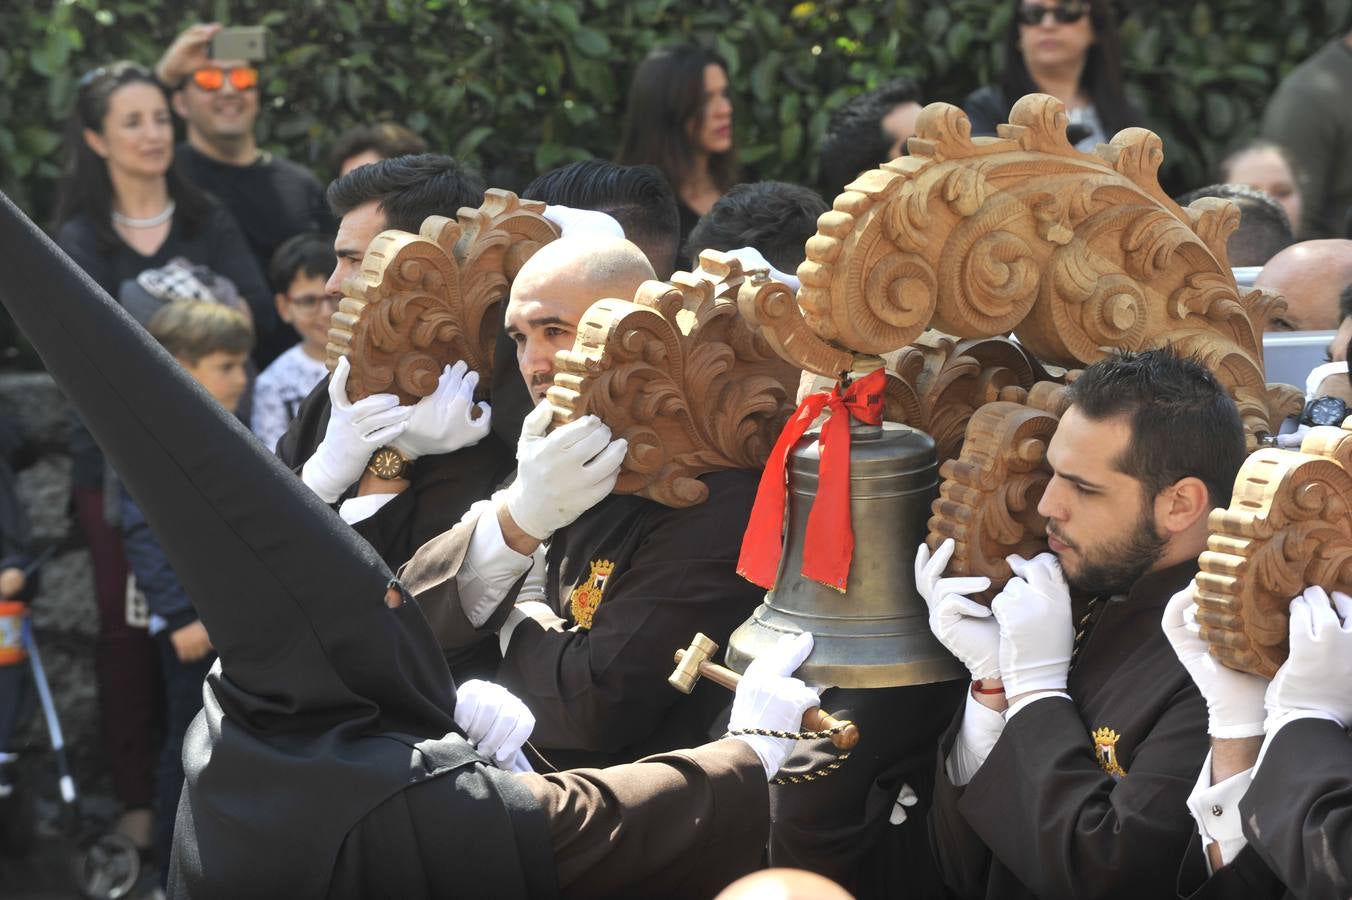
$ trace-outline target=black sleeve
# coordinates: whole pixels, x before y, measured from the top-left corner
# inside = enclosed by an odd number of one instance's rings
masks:
[[[99,250],[97,236],[85,217],[77,217],[64,222],[58,230],[55,239],[57,244],[97,283],[116,298],[116,285],[112,284],[113,274],[108,255]]]
[[[214,204],[208,229],[210,258],[205,262],[212,270],[230,279],[248,304],[253,317],[256,338],[260,340],[271,333],[276,326],[277,319],[271,291],[248,242],[235,219],[224,205]]]
[[[1275,735],[1240,805],[1244,832],[1252,847],[1296,897],[1315,898],[1352,896],[1352,740],[1341,726],[1328,720],[1311,718],[1288,723]]]
[[[1199,835],[1194,834],[1180,870],[1178,885],[1178,897],[1188,900],[1277,900],[1286,896],[1285,887],[1259,856],[1252,845],[1245,846],[1231,863],[1208,877],[1208,865]]]
[[[959,808],[966,786],[955,785],[948,776],[946,762],[960,729],[966,706],[960,705],[956,716],[939,743],[929,824],[931,842],[942,877],[953,896],[963,898],[980,898],[985,896],[991,862],[991,852],[978,834],[967,822]]]

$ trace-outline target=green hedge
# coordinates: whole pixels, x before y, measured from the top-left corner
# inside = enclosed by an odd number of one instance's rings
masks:
[[[61,127],[81,72],[117,57],[152,62],[183,26],[198,19],[271,26],[278,54],[264,69],[265,110],[260,131],[265,146],[323,171],[322,159],[335,135],[351,124],[384,116],[408,123],[435,147],[479,165],[496,186],[520,187],[538,172],[571,160],[613,152],[629,74],[651,46],[678,37],[711,42],[729,62],[735,95],[738,141],[750,174],[815,184],[818,146],[829,112],[850,95],[896,74],[920,79],[928,99],[955,102],[999,72],[1000,41],[1012,10],[1007,0],[587,0],[245,0],[171,4],[146,0],[39,0],[0,6],[0,188],[42,221],[49,215],[59,166]],[[1352,28],[1352,0],[1120,0],[1125,62],[1132,95],[1166,143],[1165,187],[1174,193],[1206,182],[1225,146],[1256,131],[1264,102],[1282,75],[1329,39]]]

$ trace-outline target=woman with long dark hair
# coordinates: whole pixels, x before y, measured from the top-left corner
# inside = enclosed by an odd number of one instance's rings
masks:
[[[228,278],[254,309],[267,310],[271,296],[241,231],[228,212],[172,170],[174,134],[166,92],[147,68],[125,61],[95,68],[81,78],[66,133],[66,168],[60,188],[55,223],[57,243],[115,299],[135,289],[138,275],[182,257]],[[144,628],[128,624],[127,565],[117,530],[105,521],[103,456],[81,423],[75,421],[70,434],[73,503],[92,556],[99,625],[96,660],[103,737],[115,794],[125,809],[118,828],[142,848],[149,848],[156,749],[153,744],[154,670],[155,646]],[[172,818],[174,809],[160,811]]]
[[[641,63],[632,79],[616,162],[625,165],[653,164],[665,174],[676,194],[680,214],[682,244],[696,223],[737,180],[738,170],[733,134],[733,114],[726,64],[714,54],[695,45],[681,44],[656,48]]]
[[[1090,150],[1098,143],[1107,141],[1121,129],[1141,123],[1141,116],[1126,99],[1121,68],[1121,51],[1115,18],[1107,0],[1012,0],[1015,12],[1006,35],[1004,69],[999,85],[985,86],[970,94],[963,105],[975,135],[993,135],[999,123],[1007,122],[1010,110],[1015,101],[1030,93],[1048,93],[1065,103],[1070,120],[1068,130],[1072,141],[1081,150]]]

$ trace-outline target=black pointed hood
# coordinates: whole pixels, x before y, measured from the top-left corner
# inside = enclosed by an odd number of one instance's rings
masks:
[[[297,729],[289,713],[305,708],[305,731],[340,725],[345,730],[439,736],[453,730],[454,688],[440,652],[415,602],[390,611],[382,601],[392,574],[370,547],[314,496],[235,419],[216,404],[145,331],[8,200],[0,194],[0,250],[5,264],[0,296],[143,509],[210,635],[226,673],[216,691],[225,715],[255,734]]]

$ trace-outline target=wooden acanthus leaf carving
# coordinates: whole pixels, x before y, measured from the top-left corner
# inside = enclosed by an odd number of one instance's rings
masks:
[[[1046,451],[1065,406],[1065,387],[1046,381],[1035,385],[1026,402],[997,401],[983,405],[970,417],[960,455],[940,465],[940,496],[933,502],[927,542],[933,551],[947,538],[955,539],[955,552],[946,570],[948,574],[986,576],[993,582],[988,596],[993,596],[1012,575],[1005,557],[1015,552],[1027,559],[1047,549],[1045,520],[1036,510],[1051,474],[1046,462]]]
[[[1227,201],[1203,199],[1184,211],[1160,190],[1156,174],[1164,153],[1158,136],[1141,128],[1126,129],[1088,155],[1067,143],[1065,106],[1050,96],[1034,94],[1018,100],[996,138],[970,138],[970,123],[959,108],[938,102],[923,109],[907,155],[859,176],[819,219],[817,234],[808,240],[798,299],[810,329],[834,346],[881,354],[912,344],[928,328],[969,340],[1014,332],[1029,354],[1049,365],[1080,369],[1116,349],[1138,350],[1183,342],[1199,351],[1240,405],[1249,435],[1276,432],[1290,399],[1265,385],[1261,347],[1262,322],[1274,299],[1253,291],[1241,296],[1229,269],[1225,241],[1238,223],[1238,210]]]
[[[457,221],[440,215],[426,218],[418,235],[396,230],[383,231],[368,245],[360,272],[343,284],[344,296],[331,321],[326,363],[331,371],[341,356],[349,357],[348,396],[353,402],[375,393],[393,393],[408,405],[433,392],[445,365],[462,360],[480,376],[478,396],[486,396],[504,299],[517,270],[539,247],[558,237],[558,228],[543,217],[544,203],[523,201],[510,192],[490,188],[480,209],[460,209]]]
[[[594,413],[609,426],[614,436],[628,439],[629,448],[615,491],[635,493],[672,507],[688,507],[705,501],[709,491],[697,476],[722,469],[761,469],[793,406],[799,371],[775,353],[762,330],[741,316],[736,298],[743,281],[740,264],[728,257],[709,269],[675,274],[669,282],[650,281],[641,286],[633,300],[601,299],[591,305],[580,322],[573,350],[558,353],[554,383],[546,395],[555,408],[557,425]]]
[[[1233,668],[1271,678],[1288,655],[1289,602],[1309,585],[1347,592],[1352,589],[1352,431],[1326,425],[1309,430],[1299,452],[1265,448],[1249,456],[1239,471],[1230,507],[1211,512],[1207,548],[1199,558],[1200,570],[1194,581],[1201,634],[1218,660]]]

